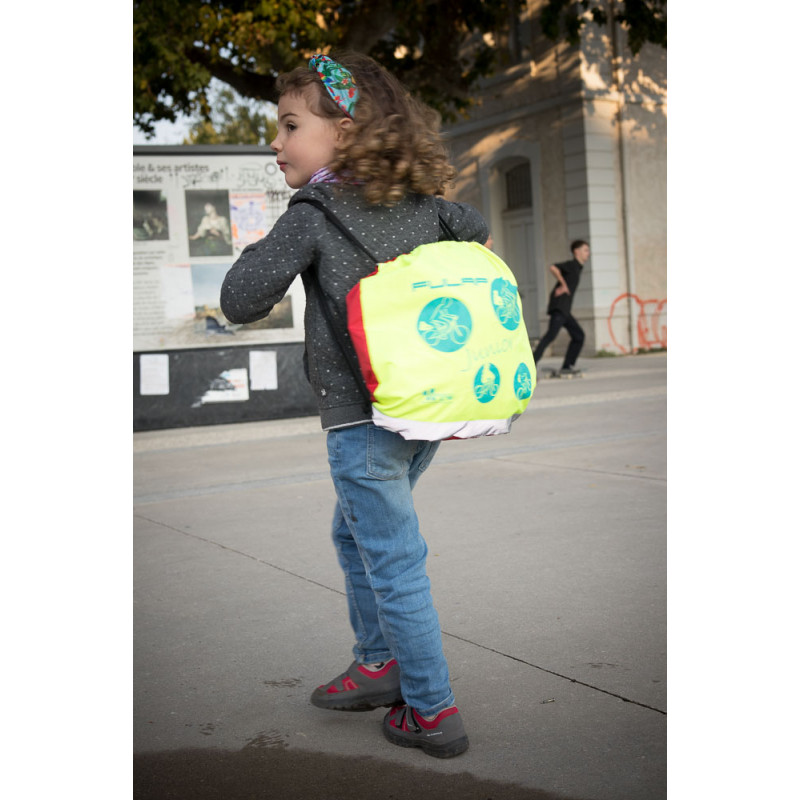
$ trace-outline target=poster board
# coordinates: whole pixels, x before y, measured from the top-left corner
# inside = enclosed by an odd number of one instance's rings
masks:
[[[245,325],[233,325],[223,316],[219,303],[220,288],[225,274],[247,245],[264,237],[287,207],[293,191],[287,187],[272,152],[261,147],[215,146],[133,147],[133,352],[154,352],[179,349],[298,342],[303,340],[304,291],[299,278],[266,319]]]

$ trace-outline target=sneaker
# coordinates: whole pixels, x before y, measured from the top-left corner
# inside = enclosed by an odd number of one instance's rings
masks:
[[[577,377],[581,375],[581,371],[572,367],[565,367],[558,371],[559,377]]]
[[[392,743],[404,747],[420,747],[426,754],[440,758],[450,758],[468,750],[469,744],[461,716],[456,706],[452,706],[442,711],[430,722],[405,704],[391,709],[384,718],[383,725],[384,736]]]
[[[311,697],[311,703],[318,708],[345,711],[367,711],[382,707],[390,707],[402,702],[399,667],[395,659],[391,659],[378,671],[371,671],[354,661],[346,672],[326,684],[315,689]]]

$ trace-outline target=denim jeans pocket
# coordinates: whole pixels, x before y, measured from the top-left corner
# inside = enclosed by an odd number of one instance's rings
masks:
[[[432,461],[439,447],[440,443],[439,441],[433,441],[431,442],[425,442],[424,448],[420,452],[420,457],[416,466],[417,471],[420,473],[426,470]]]
[[[366,468],[368,477],[380,480],[396,480],[407,475],[418,446],[418,442],[405,440],[400,435],[372,425],[367,425],[367,461]]]

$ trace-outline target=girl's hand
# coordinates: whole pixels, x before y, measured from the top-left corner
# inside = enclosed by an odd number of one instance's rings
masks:
[[[555,290],[555,296],[557,297],[565,294],[570,295],[569,289],[565,286],[559,284]]]

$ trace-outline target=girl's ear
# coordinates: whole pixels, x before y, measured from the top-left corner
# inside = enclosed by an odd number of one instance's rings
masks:
[[[343,117],[338,120],[337,126],[338,125],[337,133],[339,137],[353,124],[353,120],[349,117]]]

